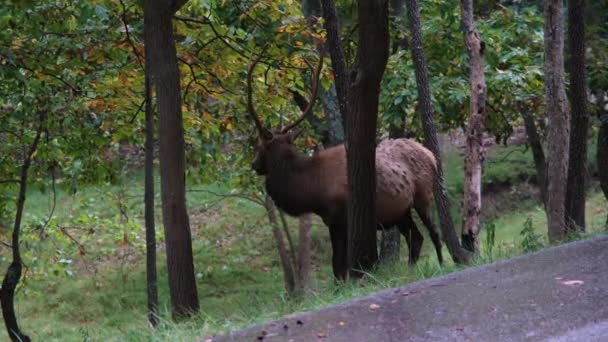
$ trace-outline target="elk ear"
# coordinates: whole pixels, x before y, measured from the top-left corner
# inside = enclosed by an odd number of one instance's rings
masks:
[[[303,129],[297,129],[290,131],[288,134],[288,140],[291,144],[292,143],[300,136],[303,131]]]

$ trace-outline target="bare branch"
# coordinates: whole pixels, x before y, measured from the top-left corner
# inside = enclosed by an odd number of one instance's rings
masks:
[[[201,192],[210,194],[214,196],[219,197],[223,200],[229,198],[234,198],[246,200],[264,207],[265,204],[264,201],[261,200],[255,196],[251,196],[244,194],[224,194],[215,192],[210,190],[202,189],[192,189],[194,190],[189,190],[186,192]]]
[[[131,45],[133,51],[136,57],[137,62],[142,69],[143,71],[144,67],[141,56],[139,53],[134,43],[131,38],[127,20],[127,12],[128,10],[126,5],[123,0],[120,0],[123,9],[121,19],[123,23],[125,29],[126,37],[127,42]]]

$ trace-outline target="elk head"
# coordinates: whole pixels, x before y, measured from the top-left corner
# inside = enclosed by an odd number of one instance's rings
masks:
[[[301,109],[302,113],[300,117],[292,123],[283,128],[270,130],[263,126],[254,108],[252,97],[252,77],[253,71],[260,58],[256,59],[249,66],[247,77],[247,110],[255,124],[259,135],[258,141],[255,149],[256,153],[254,161],[252,163],[252,169],[259,175],[267,175],[269,166],[274,162],[281,161],[287,161],[297,153],[294,147],[293,143],[303,130],[298,129],[294,129],[303,121],[308,113],[312,110],[318,91],[319,81],[319,77],[323,64],[323,58],[320,54],[318,66],[314,69],[312,65],[307,59],[305,61],[312,73],[312,89],[310,98],[306,107]]]

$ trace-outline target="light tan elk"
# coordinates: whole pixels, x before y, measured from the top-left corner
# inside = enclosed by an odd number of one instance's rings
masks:
[[[344,144],[319,151],[310,156],[298,151],[293,144],[300,132],[293,130],[313,107],[318,88],[319,75],[322,67],[322,57],[317,67],[313,70],[311,98],[301,117],[293,123],[280,130],[269,130],[264,127],[256,113],[252,98],[252,74],[258,60],[254,60],[249,67],[247,78],[247,109],[257,128],[259,135],[255,159],[251,165],[257,174],[265,176],[265,189],[278,207],[289,215],[296,216],[308,213],[314,213],[320,216],[329,229],[332,247],[332,264],[335,278],[344,279],[347,273],[346,246],[347,217],[346,213],[347,193],[347,185],[346,154]],[[436,160],[430,151],[417,142],[407,139],[389,139],[381,141],[376,150],[376,211],[380,229],[396,225],[405,238],[409,248],[409,263],[415,263],[419,256],[423,238],[413,221],[411,215],[411,208],[415,209],[429,232],[440,263],[443,262],[440,236],[430,217],[430,210],[433,197],[433,180],[436,170]],[[307,63],[312,71],[313,66]]]

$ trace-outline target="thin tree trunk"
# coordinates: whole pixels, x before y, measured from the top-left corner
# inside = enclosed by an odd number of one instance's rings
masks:
[[[376,180],[375,163],[375,144],[380,87],[381,82],[388,58],[389,41],[388,26],[388,2],[384,0],[360,0],[358,4],[359,26],[359,37],[357,57],[357,65],[353,68],[349,93],[349,114],[346,121],[346,130],[347,142],[346,146],[349,199],[347,204],[348,234],[347,257],[349,269],[352,275],[357,275],[355,270],[368,270],[377,262],[375,195]]]
[[[271,225],[274,238],[276,243],[284,277],[285,288],[288,294],[293,294],[296,286],[296,282],[294,270],[285,243],[277,218],[276,208],[270,196],[266,195],[265,202],[265,208],[267,212],[269,221]]]
[[[601,188],[605,196],[606,200],[608,200],[608,128],[608,113],[604,109],[605,104],[604,101],[604,92],[600,91],[598,95],[599,114],[599,119],[600,125],[598,134],[596,162],[597,163],[598,175]],[[605,227],[608,231],[608,214]]]
[[[529,108],[523,104],[518,108],[523,119],[527,136],[532,152],[536,170],[537,180],[540,191],[540,199],[546,209],[547,190],[546,185],[546,163],[544,151],[540,137],[533,116],[529,112]]]
[[[480,244],[479,235],[481,227],[480,217],[481,213],[481,185],[482,165],[484,157],[483,144],[483,134],[485,130],[485,115],[486,87],[485,83],[483,59],[484,44],[475,26],[473,14],[473,0],[461,0],[461,11],[465,45],[468,53],[470,64],[470,81],[471,85],[470,106],[470,114],[466,134],[464,177],[464,195],[462,215],[464,221],[462,235],[462,246],[477,255],[480,250]]]
[[[458,239],[450,212],[450,205],[444,183],[443,172],[436,130],[433,118],[433,111],[431,102],[430,87],[422,40],[422,32],[418,4],[417,0],[406,0],[406,4],[410,29],[412,36],[412,41],[411,46],[417,84],[419,109],[424,132],[424,142],[426,147],[433,152],[437,161],[437,172],[435,176],[434,189],[434,195],[440,221],[443,238],[447,245],[453,260],[457,263],[469,263],[472,255],[462,248]]]
[[[585,0],[570,0],[568,6],[568,29],[570,58],[568,64],[569,69],[570,85],[571,116],[570,121],[571,125],[568,172],[565,209],[566,233],[585,231],[585,187],[587,172],[587,141],[589,121],[589,115],[587,111],[587,105],[585,59],[585,24],[584,20]]]
[[[401,242],[401,234],[396,226],[386,227],[381,232],[379,259],[379,263],[386,264],[398,260],[400,252]],[[396,20],[404,14],[405,5],[404,0],[390,0],[389,5],[389,20]],[[405,131],[406,113],[403,113],[402,121],[400,126],[389,125],[389,139],[405,138]],[[403,47],[405,44],[405,39],[395,38],[392,44],[392,52],[393,54],[397,52],[399,47]]]
[[[547,142],[548,140],[547,167],[547,194],[550,194],[547,199],[548,236],[551,243],[557,243],[563,240],[565,236],[565,218],[566,188],[568,165],[569,139],[569,125],[568,104],[565,91],[563,50],[564,44],[563,19],[563,0],[545,0],[544,5],[544,14],[545,18],[544,31],[545,58],[544,65],[546,106],[549,120]]]
[[[297,260],[297,290],[304,294],[310,290],[310,276],[312,263],[311,258],[311,240],[310,233],[312,221],[312,215],[307,214],[300,216],[299,221],[298,255]]]
[[[31,164],[33,156],[37,149],[43,129],[43,124],[46,118],[41,113],[39,125],[36,135],[24,158],[19,181],[19,192],[16,204],[16,211],[12,235],[12,261],[3,280],[0,292],[0,304],[6,328],[9,336],[12,341],[28,342],[32,340],[20,330],[15,312],[14,303],[15,290],[21,278],[22,270],[22,260],[20,250],[20,231],[26,197],[28,174]]]
[[[344,142],[344,135],[343,118],[340,112],[335,83],[326,91],[322,86],[319,90],[319,98],[323,108],[325,119],[325,125],[321,135],[323,138],[323,146],[326,148],[340,144]],[[321,5],[319,0],[302,0],[302,11],[307,18],[308,25],[312,28],[316,22],[316,18],[322,15]],[[317,134],[321,133],[318,124],[315,130]],[[324,47],[331,48],[327,42]],[[341,55],[341,50],[336,53]]]
[[[179,70],[177,64],[175,41],[173,32],[172,21],[176,8],[171,2],[146,2],[145,11],[145,42],[147,46],[146,65],[150,65],[150,82],[156,89],[160,121],[160,158],[161,196],[166,246],[168,274],[172,308],[172,314],[175,319],[197,313],[199,309],[198,297],[194,272],[191,235],[185,195],[185,148],[181,104]],[[180,5],[186,1],[179,1]]]
[[[321,102],[323,107],[328,134],[327,137],[327,142],[324,143],[324,147],[326,148],[338,145],[344,143],[344,135],[343,118],[340,111],[335,83],[334,85],[333,83],[327,91],[322,87],[319,89]]]
[[[324,22],[324,26],[327,36],[327,44],[329,49],[334,77],[336,90],[342,121],[342,126],[346,129],[346,118],[349,113],[349,107],[348,103],[349,99],[348,93],[349,89],[349,77],[340,38],[339,24],[334,0],[321,0]]]
[[[154,169],[153,165],[154,159],[154,121],[151,88],[148,75],[145,75],[145,127],[146,131],[145,152],[145,192],[144,196],[145,206],[146,253],[147,296],[148,304],[148,320],[153,327],[157,327],[159,323],[156,257],[156,239],[154,209]]]

